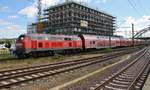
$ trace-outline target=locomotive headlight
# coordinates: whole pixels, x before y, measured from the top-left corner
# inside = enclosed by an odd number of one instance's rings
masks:
[[[23,38],[25,37],[21,37],[21,40],[25,39]]]

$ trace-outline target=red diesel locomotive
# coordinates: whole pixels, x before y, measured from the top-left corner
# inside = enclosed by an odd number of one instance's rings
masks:
[[[127,46],[131,46],[132,44],[132,40],[128,39],[126,39],[119,37],[113,37],[115,36],[110,37],[106,36],[90,35],[78,35],[80,36],[72,35],[73,36],[65,35],[59,35],[41,34],[23,34],[25,35],[20,35],[17,39],[16,43],[16,47],[15,54],[19,57],[24,57],[33,56],[35,57],[43,54],[44,55],[53,55],[56,53],[62,53],[66,54],[67,53],[81,51],[91,49],[96,49],[112,47]],[[135,40],[135,45],[140,45],[144,43],[143,41],[139,40]]]

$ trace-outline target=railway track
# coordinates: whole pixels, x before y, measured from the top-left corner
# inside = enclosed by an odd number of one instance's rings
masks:
[[[123,68],[119,71],[112,74],[107,77],[109,78],[107,78],[99,84],[95,85],[97,86],[91,89],[93,90],[141,90],[144,83],[148,74],[150,69],[150,64],[149,66],[150,60],[150,55],[149,57],[150,53],[150,50],[146,49],[144,52],[130,63]]]
[[[38,79],[43,77],[50,76],[51,76],[62,73],[73,70],[77,69],[91,65],[98,63],[104,62],[112,59],[123,55],[126,54],[133,52],[133,50],[129,51],[130,50],[123,50],[125,51],[121,51],[117,52],[107,55],[96,57],[85,59],[78,60],[74,61],[69,61],[56,63],[44,65],[31,67],[24,68],[11,70],[1,71],[0,72],[0,89],[3,88],[8,88],[12,86],[13,85],[15,85],[29,81]]]

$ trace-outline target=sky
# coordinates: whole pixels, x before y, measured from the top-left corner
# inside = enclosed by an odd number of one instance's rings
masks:
[[[92,8],[104,11],[116,17],[116,29],[115,34],[117,35],[121,35],[127,38],[130,38],[131,36],[131,23],[134,23],[135,29],[135,33],[142,29],[147,27],[150,26],[150,4],[149,6],[150,0],[75,0],[73,1],[81,2],[86,5],[87,5]],[[27,32],[27,25],[28,25],[37,20],[37,0],[0,0],[0,38],[15,38],[19,36],[21,34],[23,34]],[[42,0],[42,8],[44,9],[57,4],[59,3],[63,3],[65,1],[63,0]],[[144,36],[149,36],[150,38],[150,34],[149,32],[143,35]]]

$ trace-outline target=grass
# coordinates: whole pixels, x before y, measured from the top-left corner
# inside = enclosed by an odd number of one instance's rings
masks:
[[[8,50],[4,48],[2,49],[0,49],[0,60],[1,60],[5,59],[6,61],[6,59],[13,58],[13,55],[10,54],[9,50]]]
[[[53,60],[57,60],[57,61],[65,59],[66,58],[62,55],[56,54],[58,55],[53,56],[52,58]]]
[[[111,52],[113,52],[113,49],[111,48],[108,48],[104,49],[105,54],[106,53]]]
[[[14,56],[10,54],[1,54],[0,57],[0,62],[2,60],[6,60],[14,58]]]
[[[22,59],[18,59],[13,56],[13,55],[6,54],[4,55],[0,55],[0,69],[15,68],[23,67],[35,65],[46,64],[54,62],[62,61],[65,60],[66,57],[62,55],[58,55],[47,57],[32,58]]]
[[[74,60],[81,59],[81,58],[91,56],[89,55],[85,56],[79,55],[75,56],[77,55],[73,56],[68,56],[60,55],[58,54],[54,56],[44,57],[35,58],[21,59],[16,59],[13,55],[7,54],[3,54],[5,55],[0,55],[0,69],[9,68],[15,68],[13,67],[17,68],[20,67],[24,67],[33,65],[46,64],[59,61],[68,60],[66,61],[70,60]],[[104,49],[105,52],[103,53],[107,53],[115,51],[114,50],[110,48]],[[102,65],[105,66],[107,66],[107,64]]]

